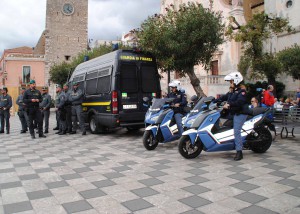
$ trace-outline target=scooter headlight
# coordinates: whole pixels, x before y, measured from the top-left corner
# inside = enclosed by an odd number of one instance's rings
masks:
[[[159,116],[154,116],[156,117],[152,117],[151,122],[152,120],[155,124],[156,122],[157,121]]]

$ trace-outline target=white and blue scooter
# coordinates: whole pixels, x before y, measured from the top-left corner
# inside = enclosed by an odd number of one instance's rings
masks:
[[[146,128],[143,137],[143,144],[147,150],[153,150],[157,147],[158,143],[164,143],[172,141],[177,139],[180,137],[178,131],[176,123],[174,119],[174,112],[171,105],[173,98],[164,98],[160,99],[156,98],[153,98],[152,103],[146,114],[145,119]],[[148,100],[144,98],[144,101],[148,102]]]
[[[207,97],[200,100],[187,117],[184,124],[186,130],[182,135],[179,141],[178,149],[180,154],[186,159],[196,158],[203,150],[207,152],[227,151],[235,149],[234,136],[234,132],[232,124],[227,121],[222,126],[216,125],[219,121],[221,115],[220,113],[222,110],[218,108],[217,104],[213,102],[214,97]],[[270,122],[267,117],[270,111],[268,108],[255,108],[249,109],[245,112],[249,115],[242,127],[241,133],[243,142],[244,149],[248,149],[258,153],[264,153],[269,149],[272,143],[272,136],[267,126],[271,123]]]

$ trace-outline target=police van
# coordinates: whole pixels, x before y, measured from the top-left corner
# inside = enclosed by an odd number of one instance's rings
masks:
[[[77,65],[70,79],[70,82],[79,82],[79,86],[84,92],[84,100],[82,104],[83,108],[85,122],[88,122],[92,133],[98,133],[110,128],[125,127],[129,130],[139,129],[144,126],[144,119],[147,108],[143,103],[143,97],[161,97],[160,76],[157,69],[156,61],[151,55],[131,50],[118,50]]]

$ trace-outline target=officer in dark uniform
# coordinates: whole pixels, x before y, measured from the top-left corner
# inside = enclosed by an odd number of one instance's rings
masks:
[[[234,156],[234,160],[238,161],[242,159],[243,159],[243,152],[242,154],[243,145],[241,133],[242,127],[246,120],[247,116],[248,115],[242,114],[243,106],[247,105],[246,94],[246,90],[241,88],[240,85],[243,80],[243,78],[240,72],[233,72],[229,74],[224,78],[225,81],[229,81],[231,85],[234,89],[233,93],[227,102],[223,107],[224,109],[228,109],[231,115],[232,113],[233,117],[233,123],[235,143],[235,148],[237,152],[235,158]]]
[[[10,130],[10,125],[9,121],[10,115],[10,109],[12,106],[12,100],[11,96],[7,94],[8,90],[6,87],[3,87],[2,91],[2,95],[0,95],[0,114],[1,128],[0,133],[4,133],[4,127],[6,123],[6,133],[9,134]]]
[[[66,131],[67,133],[71,133],[72,131],[72,104],[69,99],[69,98],[71,91],[70,92],[69,87],[67,83],[63,85],[63,91],[65,94],[66,101],[64,106],[66,113]]]
[[[44,133],[48,133],[49,127],[50,108],[51,104],[51,97],[48,93],[48,87],[44,86],[42,89],[42,101],[39,105],[42,117],[43,122],[45,125],[45,129]]]
[[[174,104],[174,109],[173,107],[174,113],[176,115],[174,115],[178,130],[178,132],[181,136],[182,132],[183,134],[182,118],[185,113],[184,112],[184,107],[188,106],[187,105],[187,101],[186,94],[185,94],[179,90],[178,89],[179,86],[177,82],[171,82],[170,84],[169,82],[169,87],[171,87],[171,92],[166,96],[169,98],[173,98],[175,99],[171,102]]]
[[[25,110],[26,106],[23,101],[23,96],[26,89],[25,88],[21,88],[21,93],[18,97],[16,101],[16,103],[19,107],[18,108],[18,115],[21,123],[22,129],[20,133],[23,134],[21,133],[26,133],[28,130],[28,118]]]
[[[33,121],[35,120],[37,124],[39,136],[40,138],[44,138],[46,137],[43,133],[43,129],[42,125],[43,125],[41,112],[39,108],[39,104],[42,100],[42,97],[40,91],[36,89],[36,84],[35,80],[30,80],[30,88],[24,92],[23,101],[25,103],[27,108],[26,109],[28,115],[29,121],[29,128],[32,139],[35,139],[34,126]]]
[[[83,111],[81,106],[83,101],[83,93],[81,89],[79,88],[79,84],[78,82],[74,82],[73,85],[73,89],[69,97],[69,100],[72,104],[72,115],[73,129],[71,133],[71,134],[75,134],[76,132],[76,124],[78,119],[79,123],[82,133],[82,135],[86,135],[86,131],[85,126],[82,115]]]
[[[64,108],[64,107],[66,100],[65,94],[62,90],[62,89],[61,85],[57,85],[56,90],[57,95],[56,98],[55,105],[56,109],[56,113],[59,126],[59,131],[55,133],[61,135],[67,134],[66,133],[66,112]]]

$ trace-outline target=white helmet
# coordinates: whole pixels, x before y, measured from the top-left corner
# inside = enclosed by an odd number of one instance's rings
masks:
[[[170,82],[169,85],[169,87],[174,87],[178,88],[178,84],[175,82]]]
[[[224,80],[227,81],[233,80],[235,82],[233,83],[237,85],[243,81],[243,77],[240,72],[232,72],[230,73],[224,77]]]

